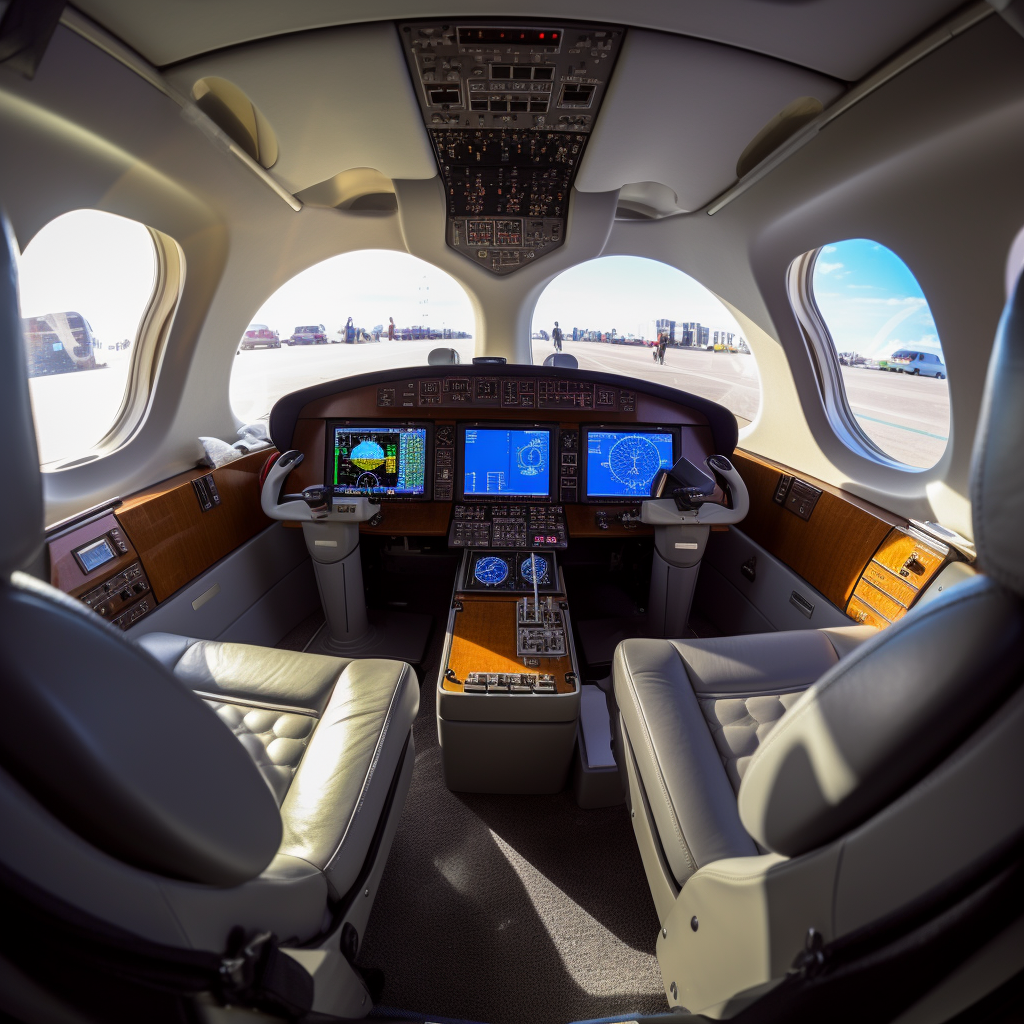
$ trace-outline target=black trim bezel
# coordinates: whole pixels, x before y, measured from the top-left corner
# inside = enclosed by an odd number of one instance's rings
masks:
[[[454,491],[456,502],[471,504],[504,504],[511,503],[532,505],[553,504],[558,503],[557,446],[559,434],[558,422],[544,421],[522,421],[484,420],[480,421],[461,421],[456,423],[456,475]],[[546,430],[549,435],[548,497],[509,494],[505,495],[468,495],[464,494],[465,472],[465,433],[467,429]]]
[[[331,418],[325,420],[324,480],[332,500],[357,497],[359,495],[335,495],[332,482],[331,443],[333,427],[341,427],[354,430],[364,429],[379,432],[392,428],[412,428],[425,430],[425,475],[423,495],[374,495],[382,502],[428,502],[433,500],[433,490],[434,422],[427,420],[396,420],[386,419],[374,420],[363,417],[350,419],[346,418]]]
[[[639,501],[650,500],[650,495],[624,496],[620,495],[592,496],[588,494],[589,472],[589,465],[587,441],[591,431],[602,431],[622,433],[653,433],[668,434],[673,438],[672,449],[673,463],[680,458],[682,448],[681,429],[680,425],[664,424],[624,424],[618,423],[608,424],[586,423],[579,426],[580,437],[578,451],[578,478],[580,482],[577,502],[584,504],[599,504],[604,505],[627,504],[634,505]]]

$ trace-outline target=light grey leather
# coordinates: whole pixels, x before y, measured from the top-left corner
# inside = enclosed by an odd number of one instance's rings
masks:
[[[648,639],[625,640],[616,650],[613,663],[613,683],[616,700],[650,805],[667,863],[680,886],[698,868],[718,859],[756,854],[758,850],[740,822],[735,795],[698,703],[678,647],[669,641]]]
[[[753,755],[783,714],[799,699],[802,690],[779,694],[761,694],[733,697],[708,697],[697,699],[734,791],[738,792],[742,778]]]
[[[1024,463],[1020,455],[1024,438],[1024,358],[1024,278],[1018,276],[1014,293],[1004,309],[991,354],[973,455],[971,495],[974,537],[980,567],[995,580],[1018,593],[1024,593]]]
[[[669,868],[680,885],[697,868],[724,857],[754,855],[759,851],[740,822],[735,800],[742,778],[755,752],[788,708],[795,704],[803,691],[838,662],[837,648],[852,649],[876,631],[854,627],[824,630],[804,630],[692,640],[629,640],[618,646],[613,665],[613,683],[618,704]]]
[[[223,696],[227,700],[234,696],[250,698],[322,712],[342,671],[350,664],[350,660],[251,645],[190,639],[162,633],[154,633],[140,637],[137,643],[146,650],[156,653],[164,663],[173,668],[175,676],[195,691]]]
[[[208,700],[208,704],[244,747],[270,787],[279,805],[283,801],[317,723],[317,717],[312,713],[301,714],[272,707],[262,707]]]
[[[337,893],[345,893],[354,882],[367,853],[418,710],[419,692],[416,675],[406,663],[383,660],[356,660],[345,668],[312,736],[281,809],[284,833],[280,852],[306,861],[321,869]]]
[[[851,625],[847,626],[822,628],[818,631],[827,637],[835,650],[837,657],[841,659],[855,650],[862,644],[877,635],[877,628],[867,625]]]
[[[739,792],[739,811],[747,832],[768,849],[791,857],[818,847],[863,822],[922,777],[1004,699],[1024,669],[1024,617],[1020,598],[986,577],[977,577],[907,616],[846,657],[809,689],[767,736],[748,765]]]
[[[273,799],[248,757],[202,701],[181,687],[166,670],[79,603],[31,577],[15,573],[11,583],[0,586],[0,671],[4,684],[4,713],[0,717],[0,759],[28,790],[65,823],[97,847],[125,861],[168,876],[211,885],[234,885],[259,875],[277,852],[281,836],[280,818]]]
[[[5,577],[28,564],[41,547],[43,539],[43,496],[29,392],[25,352],[19,308],[15,260],[16,244],[7,218],[0,211],[0,434],[5,440],[4,501],[0,502],[0,576]]]
[[[240,644],[188,640],[165,634],[150,634],[137,642],[169,657],[182,652],[172,669],[178,680],[204,697],[250,755],[279,803],[283,830],[280,854],[305,862],[324,872],[336,894],[343,894],[353,882],[364,861],[418,709],[419,693],[416,675],[405,663],[387,660],[350,660]]]
[[[836,663],[838,658],[833,645],[821,631],[803,630],[684,641],[670,641],[684,663],[694,691],[700,694],[752,694],[764,692],[778,693],[805,688]]]

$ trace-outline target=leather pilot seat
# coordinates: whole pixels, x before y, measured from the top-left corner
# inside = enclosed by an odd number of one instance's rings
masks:
[[[783,978],[804,949],[811,928],[825,944],[882,920],[973,871],[1024,830],[1024,803],[1016,791],[1024,774],[1024,531],[1024,461],[1024,288],[1019,284],[1004,314],[992,354],[972,466],[972,506],[979,567],[984,571],[916,607],[882,633],[857,627],[692,640],[635,639],[619,644],[612,663],[620,758],[637,840],[661,923],[657,953],[671,1005],[714,1016],[729,1016]],[[1020,942],[1007,962],[1011,973],[1024,967]]]
[[[0,509],[0,673],[5,701],[0,726],[0,882],[78,915],[160,948],[225,954],[235,928],[247,934],[273,933],[312,976],[312,1009],[344,1017],[364,1016],[373,1004],[363,979],[353,966],[410,781],[414,757],[412,731],[420,694],[414,670],[402,662],[349,660],[151,633],[136,645],[77,601],[22,571],[42,547],[43,504],[12,258],[13,241],[3,221],[0,244],[0,426],[9,446],[6,493],[18,495]]]

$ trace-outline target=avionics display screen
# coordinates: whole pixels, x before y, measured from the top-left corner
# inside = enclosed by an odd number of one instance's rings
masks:
[[[653,429],[617,430],[591,428],[585,432],[586,462],[586,498],[620,498],[635,499],[649,496],[652,482],[659,469],[672,467],[674,463],[674,432]]]
[[[106,539],[101,539],[78,549],[75,553],[78,557],[86,573],[89,573],[108,562],[114,560],[116,556],[109,543]]]
[[[425,426],[358,425],[331,423],[328,427],[327,462],[327,483],[334,495],[377,495],[387,497],[423,498],[426,494],[427,466],[427,430]]]
[[[497,499],[510,498],[529,498],[546,499],[550,497],[552,432],[549,428],[475,427],[466,426],[463,436],[463,495],[467,498]]]

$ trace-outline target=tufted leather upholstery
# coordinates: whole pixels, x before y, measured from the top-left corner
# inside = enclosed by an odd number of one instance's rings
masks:
[[[238,739],[260,771],[280,806],[288,790],[317,722],[316,716],[310,713],[301,714],[268,707],[256,707],[235,703],[207,700],[210,706]]]
[[[743,775],[753,755],[785,712],[795,703],[801,691],[779,694],[755,694],[738,697],[709,697],[697,699],[734,791],[738,792]]]
[[[404,663],[384,660],[354,661],[232,643],[222,643],[155,633],[141,637],[138,644],[162,659],[180,682],[200,695],[233,732],[261,772],[279,804],[283,831],[280,853],[318,867],[338,894],[348,889],[362,865],[419,704],[416,674]]]
[[[622,721],[651,807],[663,853],[677,884],[681,884],[699,868],[717,860],[757,854],[757,847],[741,822],[736,803],[740,757],[747,759],[781,715],[773,717],[772,709],[792,701],[838,659],[834,645],[823,631],[792,632],[687,641],[627,640],[617,648],[613,665],[613,683]],[[742,718],[736,711],[749,705],[765,719],[759,723],[744,710]],[[722,720],[712,725],[707,716],[720,707]],[[856,626],[853,638],[866,635]],[[748,716],[751,725],[740,724]]]

